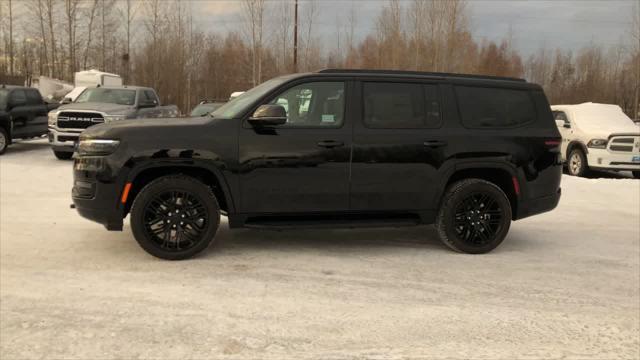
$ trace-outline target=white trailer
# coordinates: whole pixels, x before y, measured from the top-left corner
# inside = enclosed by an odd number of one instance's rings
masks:
[[[104,86],[115,87],[123,85],[123,79],[119,75],[103,72],[93,69],[91,70],[76,72],[74,82],[75,87],[91,87]]]

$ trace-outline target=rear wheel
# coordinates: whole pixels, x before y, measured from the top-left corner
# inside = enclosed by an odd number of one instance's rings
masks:
[[[55,151],[53,151],[57,159],[62,160],[68,160],[72,158],[73,154],[73,152]]]
[[[189,258],[204,250],[212,241],[218,228],[220,219],[220,209],[214,194],[208,186],[193,178],[181,175],[163,177],[153,181],[144,187],[135,199],[131,210],[131,225],[134,236],[141,247],[151,255],[168,260],[179,260]]]
[[[496,185],[487,181],[479,179],[466,179],[453,184],[447,189],[436,220],[436,225],[441,241],[455,251],[472,254],[486,253],[497,247],[504,239],[509,229],[512,218],[510,202],[504,192]]]
[[[4,154],[5,153],[10,141],[7,131],[3,128],[0,127],[0,155]]]
[[[575,148],[570,151],[569,158],[567,165],[567,169],[570,175],[582,177],[587,175],[588,171],[588,165],[586,156],[583,151],[579,148]]]

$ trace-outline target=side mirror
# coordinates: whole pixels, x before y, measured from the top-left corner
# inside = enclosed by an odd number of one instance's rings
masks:
[[[281,105],[276,105],[268,104],[266,105],[261,105],[253,114],[248,120],[251,125],[256,126],[272,126],[285,124],[287,121],[287,114],[285,108]]]
[[[566,128],[571,128],[571,126],[569,122],[564,122],[563,127]]]

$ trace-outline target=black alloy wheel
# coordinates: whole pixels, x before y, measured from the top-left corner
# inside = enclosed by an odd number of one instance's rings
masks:
[[[444,196],[436,221],[436,225],[441,241],[454,250],[465,253],[476,254],[489,252],[498,246],[504,240],[509,229],[512,218],[512,211],[510,202],[503,190],[493,183],[479,179],[466,179],[455,183],[448,188]]]
[[[135,198],[131,213],[131,226],[135,237],[141,247],[149,253],[157,257],[169,260],[177,260],[189,258],[203,250],[211,243],[219,226],[220,216],[220,211],[217,200],[209,187],[196,179],[182,175],[173,175],[157,179],[145,186]]]

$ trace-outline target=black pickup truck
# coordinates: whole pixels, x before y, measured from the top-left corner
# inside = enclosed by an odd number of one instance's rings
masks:
[[[49,104],[44,102],[40,93],[37,89],[17,86],[0,86],[0,155],[4,153],[9,145],[11,144],[13,139],[24,139],[42,136],[47,134],[48,130],[48,122],[47,115],[49,111],[58,107],[58,104]]]

